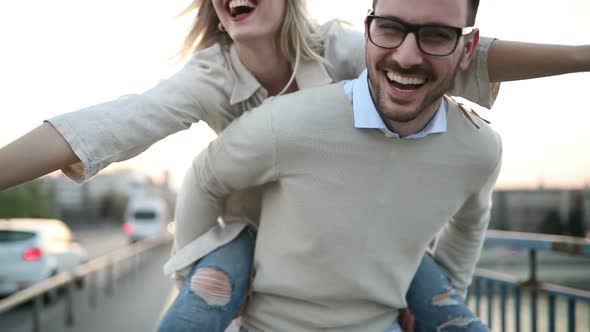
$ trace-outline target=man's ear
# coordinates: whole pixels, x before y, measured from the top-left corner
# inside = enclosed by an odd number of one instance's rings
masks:
[[[466,43],[463,49],[464,53],[460,65],[460,70],[464,71],[467,70],[474,55],[477,49],[479,42],[479,30],[475,29],[470,35],[465,38]]]

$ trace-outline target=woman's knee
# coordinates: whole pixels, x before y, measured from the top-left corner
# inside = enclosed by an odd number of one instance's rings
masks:
[[[229,243],[217,249],[206,256],[196,264],[187,281],[189,291],[195,294],[203,300],[206,304],[211,305],[223,306],[232,301],[240,306],[247,294],[250,287],[254,244],[254,240],[246,229],[240,235]]]
[[[196,270],[195,274],[189,280],[189,290],[200,297],[206,304],[214,306],[223,306],[229,303],[231,298],[232,286],[230,278],[225,272],[213,267],[205,267]]]
[[[455,291],[450,282],[442,270],[433,259],[427,253],[423,258],[410,286],[406,298],[411,311],[414,313],[416,322],[415,331],[419,332],[424,331],[490,331],[470,309],[459,294]]]

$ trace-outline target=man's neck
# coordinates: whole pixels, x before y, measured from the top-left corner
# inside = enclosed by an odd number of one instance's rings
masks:
[[[382,117],[382,118],[388,129],[396,133],[401,137],[406,137],[417,133],[421,131],[431,122],[440,106],[443,100],[443,96],[440,99],[430,105],[421,113],[414,119],[410,121],[404,122],[399,122],[387,119]]]

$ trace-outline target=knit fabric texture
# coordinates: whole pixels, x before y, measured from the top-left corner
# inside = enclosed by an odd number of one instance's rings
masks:
[[[243,318],[243,324],[250,331],[382,331],[396,320],[399,308],[406,308],[405,295],[421,258],[431,241],[438,235],[433,255],[445,270],[458,290],[463,291],[470,282],[482,245],[489,218],[492,188],[499,173],[501,161],[501,144],[499,136],[475,115],[471,115],[472,123],[449,98],[448,131],[415,140],[390,139],[376,129],[354,129],[352,108],[339,83],[274,99],[234,121],[196,160],[192,170],[199,184],[195,191],[194,208],[204,229],[214,226],[223,206],[223,198],[233,191],[263,184],[262,207],[255,254],[254,295]]]

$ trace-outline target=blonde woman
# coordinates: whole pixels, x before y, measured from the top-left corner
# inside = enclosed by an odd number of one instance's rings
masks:
[[[186,12],[196,12],[194,23],[185,43],[182,54],[191,58],[182,70],[143,94],[129,96],[53,118],[0,151],[0,188],[7,188],[59,169],[78,182],[86,181],[111,163],[128,159],[142,152],[155,142],[200,120],[206,121],[216,132],[222,131],[232,120],[261,103],[268,97],[355,77],[364,69],[363,35],[335,24],[318,27],[307,16],[305,0],[194,0]],[[201,229],[197,220],[192,220],[185,208],[191,198],[180,195],[177,210],[176,254],[167,266],[170,272],[189,272],[180,294],[162,325],[162,330],[181,330],[222,331],[237,314],[247,292],[251,270],[252,239],[245,227],[245,220],[256,221],[258,210],[256,190],[231,196],[226,204],[226,228]],[[589,48],[522,44],[484,39],[469,72],[456,81],[454,93],[490,108],[493,98],[494,82],[545,76],[590,69]],[[408,298],[410,307],[415,302]],[[231,224],[232,218],[240,221]]]

